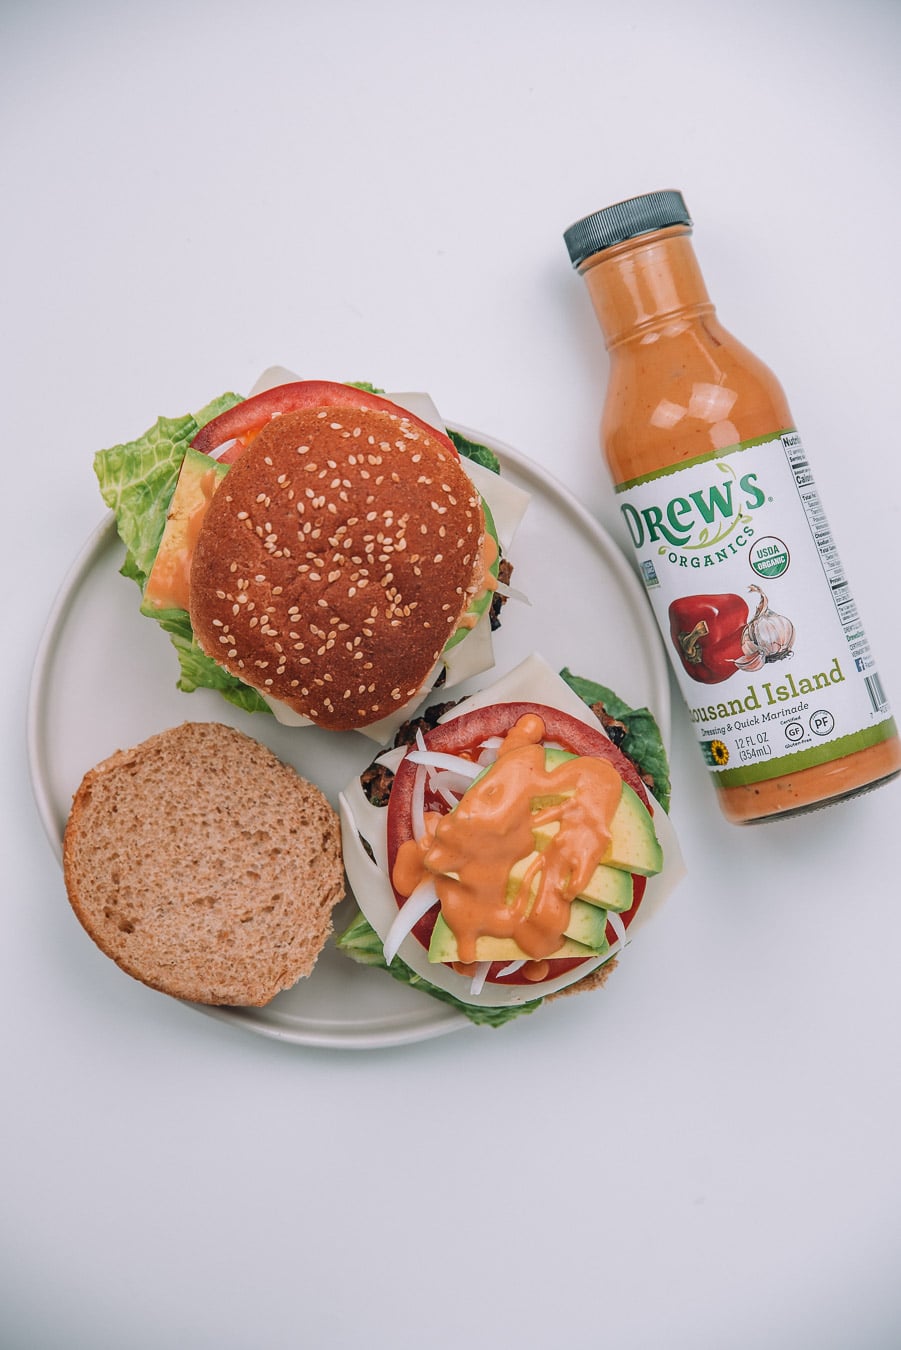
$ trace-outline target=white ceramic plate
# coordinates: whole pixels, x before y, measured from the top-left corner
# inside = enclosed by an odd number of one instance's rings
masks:
[[[228,722],[261,741],[324,790],[334,804],[345,783],[369,763],[377,750],[360,734],[285,729],[268,716],[243,714],[210,690],[186,695],[176,689],[177,659],[166,635],[139,612],[137,586],[118,575],[124,552],[109,515],[90,538],[65,581],[55,603],[37,655],[28,710],[28,747],[33,788],[46,833],[58,857],[71,798],[86,771],[109,754],[186,720]],[[507,672],[535,650],[556,668],[566,667],[610,686],[635,706],[650,706],[668,744],[670,721],[668,673],[659,637],[640,584],[611,538],[552,477],[505,445],[466,427],[453,428],[496,451],[504,474],[533,497],[512,548],[516,588],[529,595],[530,605],[509,600],[495,644],[496,675]],[[312,975],[262,1008],[197,1008],[262,1035],[304,1045],[351,1049],[382,1047],[419,1040],[473,1026],[461,1013],[376,971],[358,966],[328,944]],[[335,913],[336,932],[349,920],[355,905],[349,897]]]

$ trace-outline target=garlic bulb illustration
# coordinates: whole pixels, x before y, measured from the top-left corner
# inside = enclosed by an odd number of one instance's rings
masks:
[[[756,612],[744,627],[741,638],[743,656],[735,662],[737,669],[747,672],[759,671],[766,664],[791,657],[795,633],[794,625],[788,618],[772,611],[769,607],[768,599],[759,586],[753,584],[749,589],[758,593],[760,598]]]

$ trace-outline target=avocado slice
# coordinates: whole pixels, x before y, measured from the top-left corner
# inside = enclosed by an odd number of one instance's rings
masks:
[[[633,902],[633,884],[631,872],[605,864],[598,866],[587,884],[580,893],[578,898],[603,909],[621,913],[630,909]],[[518,884],[538,855],[538,850],[516,864],[511,870],[508,892],[511,899],[518,888]],[[535,832],[545,847],[558,827],[550,826],[545,830]]]
[[[644,876],[657,875],[663,868],[663,853],[654,828],[652,817],[642,801],[628,784],[623,783],[622,794],[611,824],[611,843],[601,861],[604,867]],[[536,828],[534,832],[536,844],[539,849],[545,847],[559,826],[552,824]],[[548,769],[574,756],[563,750],[551,748],[545,750],[545,761]],[[615,906],[604,904],[608,909]]]
[[[211,498],[230,466],[188,447],[168,510],[163,535],[144,590],[142,611],[155,618],[157,611],[172,609],[188,610],[190,566],[197,537]]]
[[[571,904],[571,914],[562,945],[547,959],[586,958],[602,954],[610,947],[606,935],[606,912],[593,905],[576,900]],[[476,942],[476,960],[509,961],[530,959],[512,938],[499,938],[483,935]],[[457,938],[443,917],[439,915],[434,927],[428,953],[429,962],[453,962],[459,959]]]

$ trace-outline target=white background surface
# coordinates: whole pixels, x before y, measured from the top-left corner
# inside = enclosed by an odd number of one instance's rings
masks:
[[[898,383],[899,7],[890,3],[797,4],[419,3],[70,5],[8,0],[0,8],[0,230],[5,493],[0,1108],[0,1344],[13,1350],[422,1346],[795,1347],[884,1349],[901,1341],[901,1223],[897,836],[900,786],[798,821],[743,831],[722,823],[683,718],[674,717],[674,813],[692,875],[602,994],[563,1002],[499,1031],[476,1029],[400,1050],[340,1053],[282,1046],[201,1016],[130,981],[92,947],[74,921],[29,794],[23,729],[31,662],[59,581],[103,511],[90,467],[94,451],[251,381],[273,361],[315,376],[427,389],[451,418],[490,432],[551,469],[613,531],[618,528],[594,433],[607,373],[601,339],[560,237],[571,220],[628,194],[681,186],[696,221],[695,244],[722,319],[775,368],[787,389],[889,690],[901,708],[901,643],[891,567],[899,531]],[[585,596],[585,623],[604,625],[604,610]]]

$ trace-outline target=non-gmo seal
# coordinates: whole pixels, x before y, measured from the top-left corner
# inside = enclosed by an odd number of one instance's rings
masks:
[[[751,567],[758,576],[768,579],[779,577],[787,571],[790,563],[790,554],[787,546],[779,537],[767,536],[757,540],[751,545],[748,556]]]

